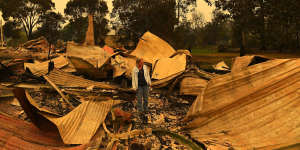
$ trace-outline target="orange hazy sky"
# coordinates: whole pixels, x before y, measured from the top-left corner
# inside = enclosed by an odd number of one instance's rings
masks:
[[[210,21],[212,16],[212,11],[214,8],[207,5],[204,1],[205,0],[197,0],[197,9],[194,11],[200,12],[204,15],[204,19],[207,21]],[[63,15],[67,2],[70,0],[53,0],[54,4],[55,3],[57,11],[61,12]],[[112,7],[112,0],[106,0],[109,8],[111,11]]]

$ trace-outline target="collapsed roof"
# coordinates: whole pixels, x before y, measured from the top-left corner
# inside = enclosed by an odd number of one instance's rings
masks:
[[[199,95],[187,114],[186,119],[192,120],[187,127],[190,131],[191,136],[199,141],[207,143],[213,143],[213,145],[218,145],[226,149],[230,147],[236,149],[272,149],[295,144],[300,142],[299,135],[300,113],[297,109],[300,107],[299,98],[299,90],[300,86],[299,81],[300,74],[299,69],[300,63],[300,59],[276,59],[248,67],[239,72],[233,72],[214,78],[208,82],[208,84],[204,91]]]

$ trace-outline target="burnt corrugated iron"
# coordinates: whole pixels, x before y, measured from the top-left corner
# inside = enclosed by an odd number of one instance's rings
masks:
[[[222,146],[226,149],[230,148],[237,149],[273,149],[300,143],[300,117],[299,119],[300,111],[300,81],[300,59],[278,59],[251,66],[239,72],[230,73],[210,80],[204,92],[199,96],[190,109],[186,118],[192,120],[188,126],[192,137],[208,145],[217,145]]]
[[[0,115],[0,145],[1,149],[12,150],[50,150],[48,149],[57,150],[61,149],[66,150],[82,150],[86,149],[86,145],[75,146],[65,145],[62,141],[59,135],[54,132],[45,132],[39,129],[34,125],[31,123],[26,122],[22,120],[18,119],[11,118],[3,115]]]

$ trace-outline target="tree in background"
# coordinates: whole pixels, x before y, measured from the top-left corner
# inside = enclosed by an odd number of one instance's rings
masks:
[[[38,29],[34,34],[35,37],[37,38],[43,36],[45,36],[47,40],[50,44],[56,44],[57,41],[60,37],[60,31],[62,28],[62,26],[65,22],[64,18],[60,13],[52,12],[54,11],[50,11],[41,17],[41,25]]]
[[[3,28],[4,32],[4,36],[7,38],[12,38],[16,39],[20,38],[20,35],[21,29],[17,28],[17,23],[13,21],[8,21],[4,24]]]
[[[191,27],[191,23],[187,21],[185,22],[183,24],[183,22],[174,29],[174,34],[173,40],[175,41],[173,45],[177,48],[175,49],[186,49],[191,50],[192,46],[193,48],[196,40],[196,32]]]
[[[190,24],[186,18],[187,12],[190,12],[195,6],[196,0],[137,0],[133,3],[132,1],[128,0],[113,0],[113,10],[111,16],[113,19],[112,23],[114,28],[117,32],[117,34],[122,35],[121,42],[126,43],[129,41],[137,42],[139,37],[141,37],[144,32],[149,31],[162,38],[170,43],[176,48],[186,48],[183,46],[188,44],[180,44],[179,38],[184,38],[182,32],[186,32],[190,28]]]
[[[187,20],[187,18],[186,14],[195,11],[195,8],[197,0],[176,0],[177,16],[178,22],[180,22],[180,20]],[[204,0],[207,4],[211,6],[212,4],[210,0]]]
[[[208,23],[204,26],[200,32],[202,40],[203,45],[216,45],[220,47],[228,46],[230,43],[230,39],[232,36],[232,32],[231,27],[232,29],[232,23],[226,16],[223,12],[216,10],[213,11],[213,16],[212,21]]]
[[[226,16],[234,20],[233,21],[233,31],[235,32],[234,37],[237,41],[240,46],[240,55],[242,56],[246,54],[245,45],[245,36],[249,30],[252,22],[254,18],[254,14],[253,11],[255,8],[255,4],[253,0],[216,0],[215,2],[217,10],[227,11],[230,13]]]
[[[275,2],[268,0],[269,1],[264,1],[264,2],[266,6],[266,13],[265,11],[266,19],[266,30],[268,31],[267,38],[267,42],[268,46],[273,48],[277,48],[282,52],[286,49],[291,49],[296,48],[299,43],[299,34],[300,12],[300,1],[294,0],[285,1],[283,0],[279,0]]]
[[[191,25],[192,29],[197,30],[199,30],[205,26],[205,24],[204,15],[201,13],[193,12],[195,13],[192,13],[191,21]]]
[[[174,45],[178,48],[182,49],[186,49],[190,50],[195,47],[197,47],[202,44],[200,40],[203,40],[199,37],[202,37],[203,33],[201,32],[205,25],[203,14],[194,12],[192,15],[191,20],[187,20],[183,21],[177,26],[176,27],[174,31],[174,40],[176,44]]]
[[[18,23],[17,23],[13,21],[8,21],[4,24],[3,28],[4,32],[4,35],[6,38],[8,46],[16,47],[25,42],[26,42],[27,38],[25,32],[21,30],[23,29],[19,27],[18,28]]]
[[[279,50],[282,52],[300,47],[299,39],[300,9],[300,1],[296,0],[276,0],[278,1],[270,0],[216,0],[216,6],[218,10],[228,11],[228,16],[233,22],[232,28],[234,32],[232,39],[233,39],[239,43],[241,50],[241,54],[244,54],[244,49],[245,45],[250,48],[257,48],[261,50],[266,50],[270,49],[275,50]]]
[[[106,16],[108,12],[108,8],[106,2],[102,0],[70,0],[67,4],[66,9],[64,10],[66,15],[69,17],[69,24],[64,28],[63,32],[65,40],[73,40],[77,42],[83,42],[87,28],[88,24],[87,16],[88,14],[92,14],[94,18],[94,24],[95,40],[96,44],[97,44],[101,43],[104,39],[104,38],[109,31],[108,26],[108,20],[104,17]]]
[[[201,47],[203,44],[203,38],[202,40],[203,34],[203,29],[205,26],[206,25],[203,14],[199,12],[194,12],[193,14],[192,12],[190,23],[190,32],[187,36],[185,43],[187,43],[187,46],[186,46],[189,50],[196,47]]]
[[[73,41],[77,43],[83,43],[85,39],[85,35],[88,27],[88,18],[86,17],[81,17],[79,18],[74,20],[70,20],[68,24],[65,26],[64,27],[61,32],[61,39],[65,41]]]
[[[137,42],[138,38],[141,37],[144,32],[149,31],[167,40],[170,40],[174,27],[177,23],[176,14],[176,4],[174,0],[136,0],[134,3],[130,0],[113,0],[113,10],[111,15],[113,19],[112,23],[113,27],[117,32],[119,34],[124,36],[123,42],[128,42],[125,40],[131,40]]]
[[[32,39],[32,35],[33,31],[41,22],[41,16],[43,16],[48,10],[52,10],[55,6],[52,0],[0,0],[0,10],[1,10],[3,14],[2,15],[5,21],[7,21],[11,18],[12,18],[14,22],[16,22],[18,26],[22,26],[25,32],[28,39],[28,40]]]

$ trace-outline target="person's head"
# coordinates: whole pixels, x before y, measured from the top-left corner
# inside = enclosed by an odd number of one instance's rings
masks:
[[[144,63],[143,59],[142,58],[138,58],[136,61],[136,66],[140,69],[143,67]]]

